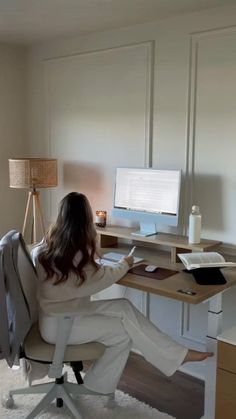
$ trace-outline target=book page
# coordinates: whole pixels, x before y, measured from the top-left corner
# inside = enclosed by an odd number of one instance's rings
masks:
[[[192,253],[177,254],[187,269],[192,269],[200,267],[215,266],[222,266],[226,264],[231,264],[230,262],[226,262],[223,256],[220,254],[216,252],[196,252]]]

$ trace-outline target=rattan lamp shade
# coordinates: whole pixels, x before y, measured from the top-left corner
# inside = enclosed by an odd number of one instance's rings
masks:
[[[41,230],[41,234],[45,235],[45,227],[42,207],[41,204],[40,193],[39,188],[47,188],[56,187],[58,183],[57,164],[57,159],[39,158],[19,158],[15,159],[9,159],[9,166],[10,188],[24,188],[28,189],[28,195],[22,231],[23,236],[25,236],[27,225],[31,225],[31,243],[35,244],[38,240],[38,227],[40,224]],[[32,223],[29,223],[31,214]]]
[[[10,187],[13,188],[25,188],[29,189],[44,188],[56,187],[58,183],[57,164],[57,159],[37,158],[20,158],[18,159],[9,159],[9,165]]]

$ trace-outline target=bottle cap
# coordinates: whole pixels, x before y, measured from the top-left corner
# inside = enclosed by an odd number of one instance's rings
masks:
[[[192,213],[197,214],[201,213],[200,212],[199,206],[195,205],[193,205],[192,208]]]

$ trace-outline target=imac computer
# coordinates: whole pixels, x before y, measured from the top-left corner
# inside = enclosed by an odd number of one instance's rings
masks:
[[[157,234],[157,227],[161,225],[174,226],[178,226],[181,178],[181,170],[160,170],[149,168],[117,168],[116,173],[113,213],[116,218],[126,218],[140,223],[140,230],[131,234],[142,236],[148,236]]]

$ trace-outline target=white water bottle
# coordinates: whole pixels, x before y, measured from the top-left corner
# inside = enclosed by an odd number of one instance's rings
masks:
[[[195,244],[200,243],[201,237],[201,216],[200,211],[198,206],[194,205],[193,204],[191,212],[189,216],[189,240],[188,238],[189,243]]]

